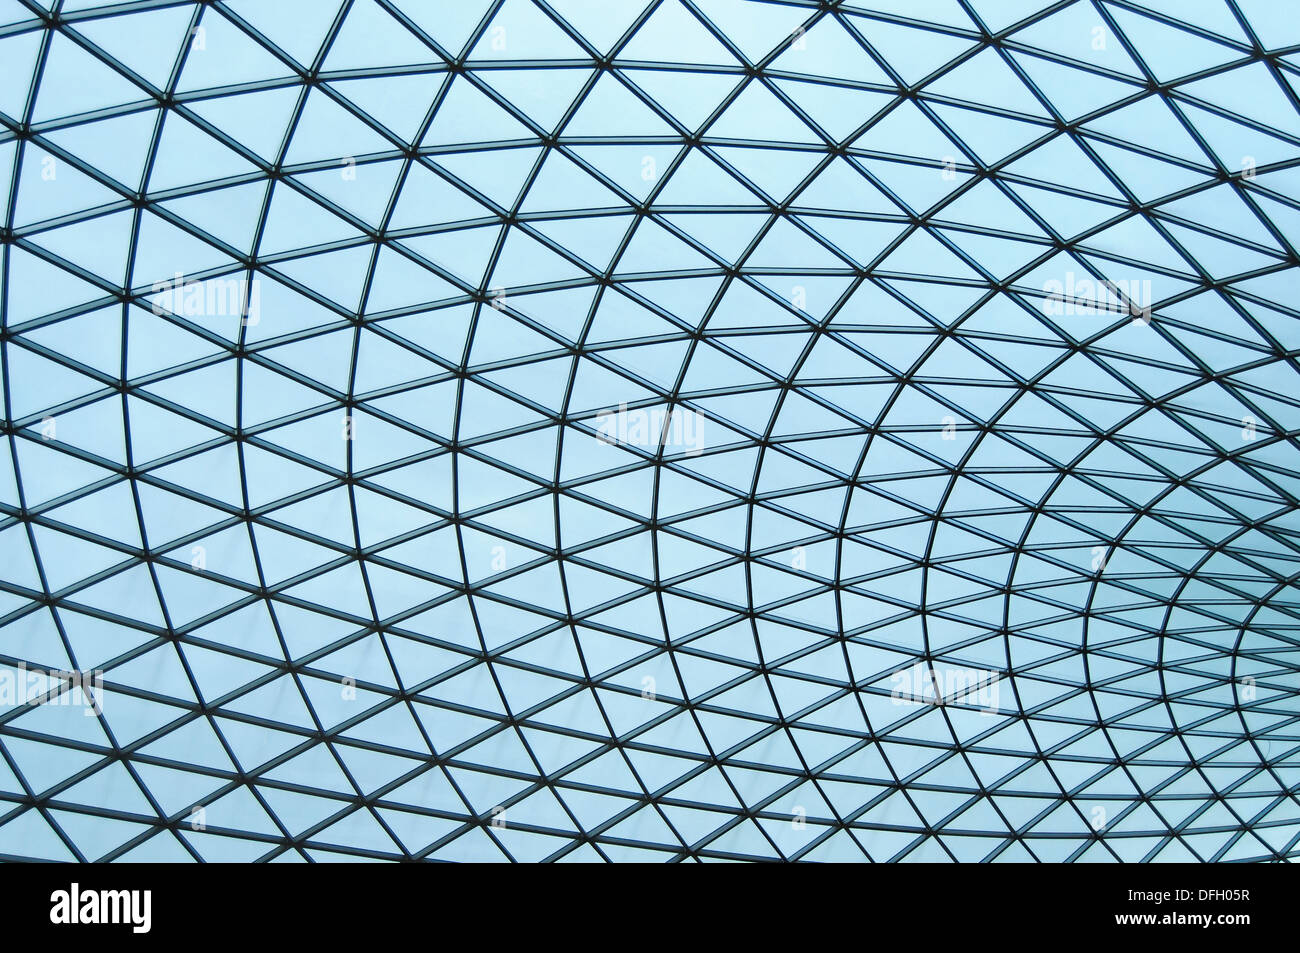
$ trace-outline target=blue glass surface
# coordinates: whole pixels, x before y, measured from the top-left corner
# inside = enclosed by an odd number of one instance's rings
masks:
[[[1300,855],[1300,310],[1300,17],[1272,0],[861,0],[537,0],[223,0],[211,3],[0,0],[0,347],[4,408],[0,471],[0,859],[203,861],[456,860],[1202,861],[1283,859]]]

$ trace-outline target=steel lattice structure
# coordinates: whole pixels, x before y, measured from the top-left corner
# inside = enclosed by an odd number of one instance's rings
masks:
[[[862,0],[610,0],[91,2],[0,1],[0,247],[4,420],[0,499],[0,857],[66,860],[1278,860],[1300,855],[1300,564],[1297,249],[1300,245],[1300,17],[1268,0]]]

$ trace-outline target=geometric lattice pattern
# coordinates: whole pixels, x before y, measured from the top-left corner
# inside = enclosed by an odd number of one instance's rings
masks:
[[[298,0],[213,2],[0,0],[0,296],[4,410],[0,494],[0,857],[90,860],[1280,860],[1300,855],[1300,270],[1300,18],[1273,0],[863,0],[856,2],[701,0]]]

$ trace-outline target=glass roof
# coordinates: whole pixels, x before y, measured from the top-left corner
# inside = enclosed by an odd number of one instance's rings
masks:
[[[1300,310],[1300,17],[1273,0],[865,0],[861,2],[288,0],[215,2],[0,0],[0,249],[4,438],[0,461],[0,857],[91,860],[517,860],[1137,861],[1281,859],[1300,855],[1300,446]]]

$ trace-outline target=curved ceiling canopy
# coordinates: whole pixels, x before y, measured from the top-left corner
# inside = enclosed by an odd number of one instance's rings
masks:
[[[112,3],[1,0],[0,12],[0,245],[4,427],[0,463],[0,856],[59,859],[810,860],[1238,860],[1295,857],[1300,836],[1300,526],[1297,248],[1300,244],[1300,20],[1267,0],[864,0],[858,3],[334,0]]]

